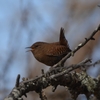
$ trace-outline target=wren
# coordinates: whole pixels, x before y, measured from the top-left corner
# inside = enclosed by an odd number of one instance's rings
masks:
[[[31,49],[27,51],[31,51],[35,58],[40,62],[46,65],[51,66],[55,65],[57,63],[70,52],[71,52],[71,48],[70,50],[67,39],[65,37],[64,33],[64,29],[62,28],[61,27],[60,32],[59,42],[50,43],[42,42],[37,42],[32,45],[32,46],[26,48],[30,48]]]

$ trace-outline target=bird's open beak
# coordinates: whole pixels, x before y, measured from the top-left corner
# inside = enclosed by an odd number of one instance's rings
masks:
[[[33,51],[34,50],[30,47],[26,47],[25,49],[30,49],[25,52]]]

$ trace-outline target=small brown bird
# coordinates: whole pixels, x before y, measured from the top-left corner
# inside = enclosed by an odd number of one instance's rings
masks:
[[[64,30],[62,27],[60,30],[60,35],[59,42],[50,43],[42,42],[37,42],[32,45],[32,46],[26,48],[30,48],[31,49],[27,51],[31,51],[35,58],[40,62],[45,64],[49,66],[52,66],[59,62],[60,60],[70,52],[71,52],[71,49],[69,47],[68,42],[65,37],[64,34]]]

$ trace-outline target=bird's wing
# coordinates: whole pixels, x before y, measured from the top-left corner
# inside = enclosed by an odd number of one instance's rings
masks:
[[[72,50],[69,49],[64,46],[51,46],[50,50],[47,50],[46,55],[51,56],[58,56],[65,55]]]

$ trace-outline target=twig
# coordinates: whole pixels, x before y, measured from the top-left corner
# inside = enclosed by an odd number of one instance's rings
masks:
[[[99,25],[96,30],[94,30],[92,34],[91,34],[89,38],[85,38],[85,41],[84,42],[79,44],[73,51],[69,53],[61,60],[56,64],[52,67],[58,67],[62,65],[64,65],[65,61],[70,57],[72,56],[81,48],[88,42],[91,40],[96,40],[92,37],[100,30],[100,25]]]
[[[20,78],[20,74],[18,74],[16,81],[15,87],[18,87],[19,86]]]
[[[91,63],[92,62],[91,59],[86,58],[86,59],[81,62],[78,64],[76,65],[85,64],[89,62]],[[66,67],[68,68],[72,67],[70,66]]]
[[[71,65],[65,69],[68,69],[61,72],[51,76],[51,78],[57,78],[63,76],[65,74],[67,74],[72,71],[78,68],[82,67],[86,67],[95,66],[96,64],[100,64],[100,60],[97,61],[91,64],[83,64]]]
[[[44,91],[42,90],[39,94],[39,95],[41,99],[42,100],[47,100],[47,96],[46,96]]]

